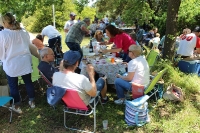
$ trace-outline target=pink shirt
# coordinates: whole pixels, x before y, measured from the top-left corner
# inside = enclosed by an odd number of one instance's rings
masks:
[[[136,43],[128,34],[124,33],[120,34],[117,34],[115,37],[111,38],[110,38],[109,42],[114,42],[114,44],[115,44],[117,48],[123,48],[121,49],[125,52],[123,53],[127,53],[129,46],[133,44],[136,45]]]

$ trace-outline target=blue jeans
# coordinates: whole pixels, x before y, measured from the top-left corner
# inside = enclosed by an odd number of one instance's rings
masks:
[[[66,43],[70,50],[75,51],[79,51],[81,55],[81,59],[83,55],[80,45],[80,44],[73,42],[66,42]]]
[[[58,46],[62,47],[61,46],[61,36],[58,36],[54,38],[48,40],[49,47],[52,48],[53,52],[54,50],[55,45],[57,42]]]
[[[115,84],[114,82],[116,90],[118,98],[125,98],[124,91],[132,91],[132,86],[130,82],[129,84],[129,82],[124,80],[120,78],[116,78],[115,80]]]
[[[102,89],[104,88],[105,82],[102,78],[99,78],[96,83],[97,90],[101,92]]]
[[[21,99],[20,96],[18,88],[18,77],[11,77],[7,75],[8,82],[10,89],[10,94],[14,99],[14,101],[16,105],[20,104]],[[21,76],[25,84],[26,88],[29,98],[30,101],[33,101],[35,97],[34,87],[31,80],[31,73]]]

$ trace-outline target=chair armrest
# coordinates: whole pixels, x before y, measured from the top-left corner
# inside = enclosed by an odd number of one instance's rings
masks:
[[[96,97],[99,96],[100,92],[101,91],[97,91],[96,96],[91,98],[89,102],[89,103],[93,103]]]

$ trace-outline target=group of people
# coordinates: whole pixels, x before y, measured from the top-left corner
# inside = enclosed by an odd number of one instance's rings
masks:
[[[89,78],[85,76],[80,74],[76,71],[82,58],[82,51],[80,45],[83,39],[86,34],[90,34],[90,32],[87,28],[90,24],[90,18],[86,18],[81,21],[76,23],[68,30],[66,36],[65,41],[70,50],[63,54],[62,60],[58,66],[52,66],[52,61],[54,61],[55,55],[54,48],[54,44],[61,41],[61,36],[57,30],[53,26],[49,25],[42,30],[41,35],[36,36],[36,38],[32,42],[38,49],[40,56],[40,62],[38,67],[44,74],[53,85],[64,88],[68,88],[77,89],[80,97],[84,102],[87,105],[89,101],[90,97],[95,96],[97,91],[101,92],[102,103],[106,103],[109,99],[106,95],[107,89],[106,76],[102,77],[95,81],[94,77],[95,73],[94,67],[90,64],[87,65],[87,71]],[[22,111],[20,108],[20,101],[21,101],[18,89],[18,77],[21,76],[24,81],[29,98],[29,104],[31,108],[35,108],[35,101],[34,103],[35,95],[34,88],[32,84],[31,77],[32,69],[31,65],[32,61],[31,58],[32,54],[30,46],[30,38],[28,32],[21,27],[12,14],[8,13],[0,17],[0,23],[5,28],[0,33],[0,59],[3,63],[3,68],[6,73],[10,90],[10,94],[14,99],[15,105],[13,109],[15,112],[22,113]],[[141,56],[141,47],[135,43],[131,36],[112,25],[107,25],[105,29],[106,34],[110,39],[106,41],[102,39],[103,34],[101,31],[97,31],[95,35],[95,39],[101,42],[100,45],[108,45],[114,43],[114,47],[111,49],[107,49],[101,52],[105,53],[109,52],[114,53],[119,53],[119,56],[122,57],[124,62],[127,63],[128,75],[124,76],[118,74],[116,75],[115,86],[117,92],[118,100],[114,100],[116,104],[122,104],[124,101],[124,92],[130,90],[131,90],[131,82],[135,82],[139,84],[146,85],[149,83],[149,68],[146,59]],[[44,36],[48,36],[49,47],[45,47],[43,43]],[[71,12],[70,16],[75,16]]]

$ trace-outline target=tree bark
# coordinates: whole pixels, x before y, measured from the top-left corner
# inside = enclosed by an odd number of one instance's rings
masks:
[[[175,49],[175,42],[177,34],[177,25],[178,13],[181,2],[181,0],[168,0],[168,8],[167,12],[166,29],[166,35],[164,45],[164,49],[163,58],[169,59],[169,60],[173,61]]]

